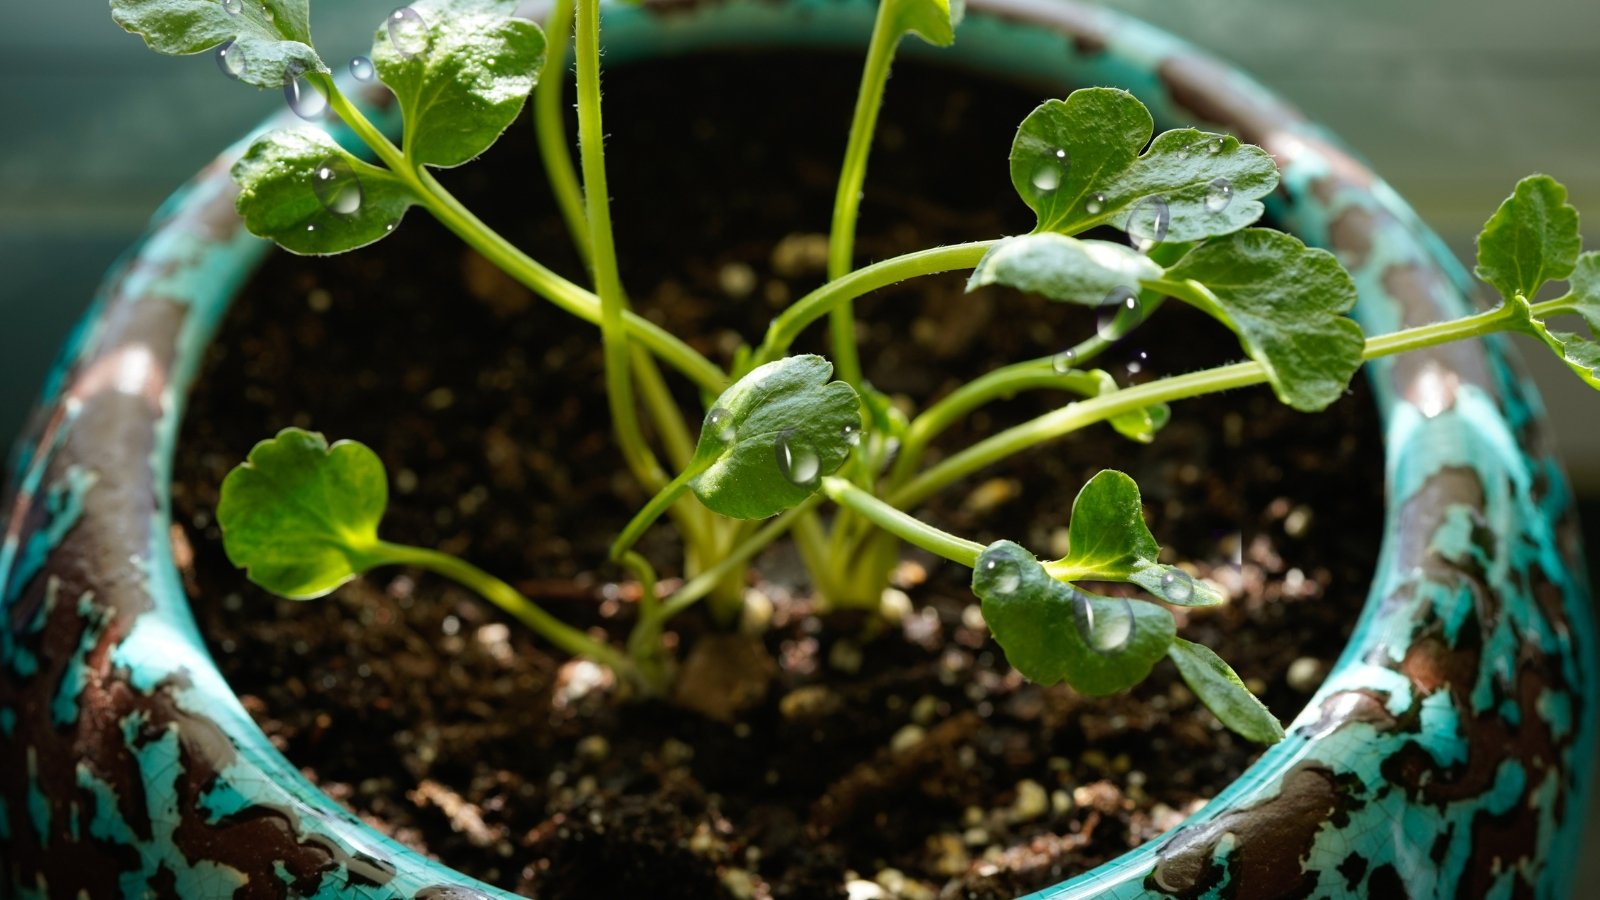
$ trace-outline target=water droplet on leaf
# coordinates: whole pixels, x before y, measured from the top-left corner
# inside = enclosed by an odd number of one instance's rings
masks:
[[[431,40],[426,23],[416,11],[409,7],[400,7],[391,12],[387,20],[387,30],[392,45],[402,56],[411,57],[426,51]]]
[[[1040,165],[1035,171],[1032,177],[1032,185],[1038,192],[1045,193],[1053,191],[1059,186],[1061,179],[1061,170],[1053,163],[1047,162]]]
[[[1137,323],[1141,308],[1136,292],[1125,286],[1118,286],[1110,291],[1097,309],[1096,331],[1103,340],[1112,341],[1120,339]]]
[[[854,423],[846,423],[842,429],[842,436],[846,443],[852,446],[859,446],[861,439],[860,426]]]
[[[721,407],[714,407],[708,412],[705,422],[705,429],[723,443],[731,443],[736,436],[736,428],[733,413]]]
[[[1141,200],[1130,213],[1126,230],[1135,248],[1142,252],[1147,252],[1166,240],[1170,224],[1170,211],[1167,201],[1159,195],[1152,195]]]
[[[223,6],[226,12],[233,15],[238,15],[242,12],[243,6],[242,0],[223,0]]]
[[[1080,635],[1089,648],[1104,655],[1124,650],[1131,641],[1135,630],[1135,617],[1131,602],[1125,599],[1114,599],[1102,605],[1097,612],[1096,606],[1088,596],[1073,589],[1072,596],[1073,619]]]
[[[820,460],[815,449],[800,435],[790,429],[781,433],[774,445],[777,464],[781,473],[787,479],[798,486],[809,487],[817,483],[820,473]]]
[[[301,118],[312,121],[318,120],[327,110],[327,99],[298,68],[290,68],[285,74],[284,97],[290,109]]]
[[[983,571],[990,579],[994,591],[999,594],[1010,594],[1017,590],[1021,583],[1021,566],[1008,552],[998,551],[988,554],[981,564]]]
[[[330,156],[321,161],[313,171],[313,189],[319,201],[329,212],[343,216],[350,215],[359,210],[363,197],[361,184],[354,170],[346,160],[338,156]]]
[[[350,61],[349,68],[352,76],[357,80],[363,82],[371,82],[375,77],[375,69],[372,60],[365,56],[356,56]]]
[[[1231,202],[1234,192],[1231,182],[1224,178],[1216,178],[1208,187],[1204,203],[1207,210],[1212,213],[1219,213],[1226,209]]]
[[[1190,576],[1179,570],[1169,570],[1162,576],[1161,583],[1165,598],[1174,603],[1182,604],[1187,602],[1192,598],[1194,590],[1194,583]]]
[[[1219,135],[1210,141],[1209,146],[1209,152],[1214,155],[1218,154],[1224,149],[1226,142],[1226,137]]]
[[[1086,212],[1092,215],[1098,214],[1103,210],[1106,198],[1103,193],[1094,193],[1088,197],[1085,203],[1085,208]]]
[[[1076,360],[1076,351],[1072,349],[1068,349],[1058,353],[1053,356],[1051,361],[1053,370],[1059,374],[1064,374],[1070,371],[1074,367]]]
[[[230,40],[219,47],[216,52],[216,61],[221,72],[229,77],[238,80],[243,73],[245,64],[244,53],[235,46],[236,41]]]

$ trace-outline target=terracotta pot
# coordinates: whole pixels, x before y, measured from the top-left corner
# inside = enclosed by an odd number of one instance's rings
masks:
[[[97,303],[66,349],[11,469],[0,577],[6,627],[0,631],[0,840],[9,867],[0,882],[19,896],[458,897],[505,896],[378,836],[307,783],[253,724],[205,651],[171,558],[168,480],[186,392],[220,316],[269,248],[242,230],[227,169],[245,143],[232,147],[162,208],[146,237],[109,276]],[[1389,501],[1381,556],[1365,611],[1341,660],[1281,743],[1178,829],[1038,897],[1567,895],[1583,824],[1595,735],[1595,642],[1570,493],[1539,422],[1539,404],[1502,339],[1412,354],[1368,367],[1385,419]],[[1163,124],[1208,124],[1267,147],[1284,169],[1273,212],[1309,242],[1336,250],[1362,289],[1357,315],[1369,334],[1463,314],[1475,289],[1467,274],[1395,193],[1326,135],[1247,77],[1149,26],[1062,0],[973,0],[954,49],[934,52],[911,41],[903,51],[1048,86],[1042,95],[1093,83],[1126,86],[1146,101]],[[871,0],[693,0],[645,9],[614,4],[606,16],[607,63],[728,46],[864,47],[875,7]]]

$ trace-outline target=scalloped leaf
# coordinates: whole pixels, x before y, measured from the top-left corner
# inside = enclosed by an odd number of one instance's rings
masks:
[[[360,443],[343,440],[330,446],[321,434],[291,427],[253,447],[246,461],[233,469],[223,481],[216,517],[223,531],[225,551],[231,563],[244,570],[251,581],[287,599],[309,599],[325,595],[379,562],[374,553],[380,544],[376,530],[387,505],[386,472],[375,453]]]
[[[1158,605],[1141,600],[1099,597],[1052,578],[1034,557],[1014,542],[998,541],[984,550],[974,568],[972,590],[982,601],[982,613],[1011,664],[1027,678],[1046,685],[1064,681],[1083,694],[1103,695],[1126,689],[1144,679],[1156,661],[1165,654],[1176,633],[1172,614]]]
[[[1295,237],[1270,229],[1252,228],[1200,244],[1167,272],[1168,280],[1192,282],[1200,297],[1186,299],[1235,332],[1246,352],[1266,368],[1270,385],[1282,402],[1301,411],[1318,411],[1339,399],[1362,362],[1364,342],[1360,327],[1345,315],[1356,304],[1357,290],[1352,279],[1330,252],[1306,246]]]
[[[1521,180],[1485,225],[1477,239],[1477,276],[1490,284],[1507,300],[1518,295],[1531,300],[1547,281],[1566,279],[1574,270],[1581,247],[1578,212],[1567,202],[1567,189],[1548,175],[1533,175]]]
[[[150,48],[167,55],[193,55],[233,41],[229,51],[230,67],[241,81],[263,88],[282,88],[291,73],[330,72],[310,44],[308,0],[252,0],[238,4],[238,13],[230,12],[222,0],[110,0],[113,19],[121,28],[141,36]]]
[[[802,502],[820,488],[821,478],[838,470],[848,456],[862,426],[861,403],[854,388],[842,381],[829,381],[834,366],[821,356],[800,354],[756,367],[723,393],[708,412],[691,468],[705,467],[689,484],[698,498],[713,511],[732,518],[757,519],[773,516]]]
[[[398,31],[414,44],[397,45],[389,21],[376,33],[372,55],[380,79],[393,90],[399,100],[404,118],[403,149],[412,163],[448,168],[462,164],[485,152],[514,121],[538,79],[546,50],[545,34],[534,22],[510,16],[517,5],[509,0],[419,0],[407,8],[414,17],[411,29]]]
[[[1277,186],[1279,175],[1271,157],[1259,147],[1241,143],[1234,137],[1188,129],[1165,132],[1151,142],[1154,120],[1143,104],[1128,92],[1107,87],[1076,90],[1064,100],[1048,100],[1025,118],[1014,141],[1010,158],[1011,179],[1021,198],[1038,214],[1037,232],[1078,233],[1100,224],[1112,224],[1126,231],[1142,210],[1157,210],[1161,223],[1153,242],[1194,240],[1230,233],[1257,221],[1264,209],[1259,201]]]
[[[232,177],[242,188],[235,204],[251,233],[272,240],[292,252],[304,255],[324,255],[348,251],[377,241],[393,231],[416,198],[409,188],[388,170],[369,165],[344,150],[320,129],[306,127],[271,131],[257,138],[232,168]]]

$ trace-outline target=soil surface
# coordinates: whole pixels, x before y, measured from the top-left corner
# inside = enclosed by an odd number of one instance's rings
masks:
[[[1209,799],[1259,755],[1202,709],[1165,661],[1131,693],[1099,700],[1023,682],[989,638],[963,569],[908,550],[896,575],[898,622],[866,641],[857,622],[817,619],[793,551],[779,546],[757,561],[743,637],[716,631],[698,609],[673,623],[678,657],[703,668],[689,704],[625,701],[596,666],[566,659],[475,596],[436,577],[382,569],[317,602],[270,598],[228,565],[212,517],[221,478],[258,441],[291,424],[369,443],[388,463],[393,490],[385,537],[454,552],[507,579],[568,621],[623,635],[639,590],[602,562],[610,539],[644,498],[625,473],[609,434],[596,332],[533,297],[417,212],[379,247],[332,259],[270,258],[223,325],[187,418],[174,484],[176,545],[210,648],[264,731],[324,790],[385,833],[486,881],[543,898],[989,898],[1009,898],[1062,880],[1152,838]],[[979,542],[1012,537],[1043,553],[1061,553],[1067,512],[1078,487],[1100,467],[1123,468],[1142,484],[1150,525],[1169,555],[1228,590],[1227,607],[1179,615],[1181,633],[1216,648],[1285,720],[1297,714],[1354,624],[1380,543],[1382,466],[1375,410],[1362,385],[1323,416],[1294,414],[1261,389],[1183,403],[1154,446],[1136,446],[1102,426],[1026,453],[941,494],[921,513]],[[625,278],[637,306],[719,361],[822,278],[824,237],[860,61],[763,55],[651,63],[607,75],[608,160]],[[1046,92],[905,64],[895,70],[866,194],[859,244],[862,259],[1029,229],[1032,221],[1007,181],[1006,156],[1016,125]],[[1094,327],[1086,311],[994,289],[967,296],[955,274],[893,287],[859,303],[869,377],[881,388],[922,407],[977,372],[1065,348]],[[581,281],[523,121],[483,160],[445,179],[486,219],[559,270]],[[1172,303],[1101,362],[1121,379],[1141,380],[1237,358],[1231,335]],[[947,452],[1062,402],[1060,395],[1028,394],[976,414],[939,444]],[[678,572],[673,535],[660,525],[645,546],[665,575]],[[736,694],[750,705],[730,721],[705,712]],[[749,658],[737,673],[714,663]]]

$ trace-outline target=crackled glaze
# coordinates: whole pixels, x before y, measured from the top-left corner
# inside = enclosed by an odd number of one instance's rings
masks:
[[[204,650],[172,562],[167,481],[185,393],[220,315],[267,248],[240,229],[226,169],[243,145],[234,146],[162,209],[146,238],[113,270],[93,310],[66,348],[11,468],[0,557],[0,844],[7,867],[0,884],[14,896],[94,896],[458,898],[506,897],[376,835],[304,781],[252,723]],[[1353,641],[1289,734],[1214,801],[1169,834],[1037,897],[1568,896],[1594,756],[1594,637],[1570,494],[1539,424],[1540,406],[1502,340],[1387,359],[1369,369],[1385,418],[1389,499],[1382,556]],[[1156,30],[1097,9],[1044,0],[972,0],[955,48],[938,57],[1042,83],[1049,94],[1092,83],[1125,86],[1149,103],[1163,124],[1212,124],[1267,147],[1285,170],[1273,211],[1311,242],[1336,250],[1362,290],[1357,316],[1370,334],[1459,314],[1472,306],[1473,283],[1401,199],[1339,145],[1249,79]],[[640,9],[615,5],[607,11],[608,62],[735,45],[862,46],[874,13],[871,0],[683,0]]]

